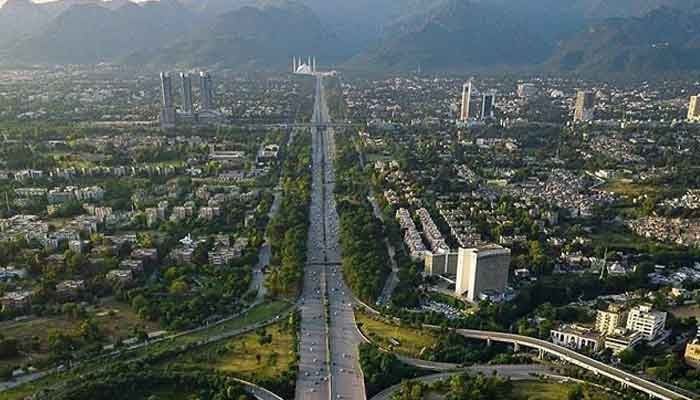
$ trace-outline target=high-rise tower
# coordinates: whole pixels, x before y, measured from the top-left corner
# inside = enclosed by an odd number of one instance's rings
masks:
[[[183,91],[183,112],[187,114],[193,114],[193,106],[192,83],[191,78],[189,74],[185,73],[181,73],[180,76],[181,76]]]
[[[691,122],[696,122],[700,121],[700,95],[696,95],[690,97],[689,107],[687,116],[687,120]]]
[[[460,120],[465,122],[469,120],[470,116],[470,106],[472,87],[472,81],[470,80],[469,82],[463,85],[462,100],[460,116]]]
[[[574,121],[588,121],[593,120],[594,116],[595,96],[594,92],[588,91],[578,91],[575,106],[574,117]]]
[[[200,76],[201,108],[204,110],[214,110],[214,100],[213,85],[211,77],[208,72],[200,72]]]
[[[176,118],[175,108],[173,103],[172,86],[172,79],[168,73],[162,72],[160,75],[161,80],[162,100],[162,107],[160,117],[161,127],[166,128],[170,128],[175,126]]]
[[[481,120],[486,120],[494,118],[494,106],[496,98],[495,92],[491,91],[487,93],[484,93],[482,97],[481,116]]]

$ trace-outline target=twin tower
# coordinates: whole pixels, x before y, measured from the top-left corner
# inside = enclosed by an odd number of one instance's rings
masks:
[[[173,98],[173,91],[172,78],[168,72],[163,72],[160,74],[162,94],[162,108],[160,116],[161,128],[174,128],[179,120],[194,122],[203,122],[217,114],[214,104],[214,93],[212,79],[209,73],[200,71],[199,76],[201,102],[200,103],[199,112],[195,113],[193,100],[192,83],[192,76],[187,73],[180,73],[183,94],[182,99],[182,108],[177,111]]]

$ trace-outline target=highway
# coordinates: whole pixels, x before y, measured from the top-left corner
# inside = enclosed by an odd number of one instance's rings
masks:
[[[299,370],[296,392],[296,399],[365,399],[364,380],[359,364],[357,347],[362,340],[357,332],[352,304],[353,298],[343,279],[341,267],[341,251],[339,243],[339,221],[334,193],[335,175],[333,161],[335,157],[335,139],[324,92],[322,77],[317,76],[311,132],[312,136],[312,187],[307,261],[301,300],[301,336]]]

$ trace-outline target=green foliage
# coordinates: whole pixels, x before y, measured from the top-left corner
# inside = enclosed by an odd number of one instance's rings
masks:
[[[393,354],[380,351],[378,347],[372,344],[362,343],[359,348],[361,367],[365,377],[365,384],[368,398],[384,389],[400,382],[405,379],[409,379],[418,376],[419,371],[403,363]]]

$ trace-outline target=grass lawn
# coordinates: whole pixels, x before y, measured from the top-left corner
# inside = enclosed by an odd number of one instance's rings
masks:
[[[568,392],[576,385],[572,383],[561,383],[532,381],[515,382],[513,391],[515,399],[530,400],[566,400]],[[592,398],[599,400],[615,400],[619,397],[607,393],[592,387],[588,387]]]
[[[650,195],[658,194],[666,191],[665,189],[657,186],[635,182],[624,179],[615,179],[617,180],[612,180],[600,188],[603,190],[617,194],[624,197],[635,198],[645,194]]]
[[[420,357],[421,351],[425,348],[431,348],[438,342],[434,331],[420,330],[415,328],[403,327],[372,319],[366,313],[358,312],[355,316],[359,326],[360,323],[362,332],[372,340],[383,347],[388,347],[392,346],[390,339],[393,338],[399,341],[400,345],[393,347],[395,351],[403,355],[416,358]]]
[[[252,380],[275,378],[287,371],[295,362],[295,346],[293,333],[288,329],[284,329],[285,324],[279,323],[266,327],[263,336],[258,332],[251,332],[236,338],[204,347],[177,357],[170,364],[177,364],[189,367],[200,367],[234,374]],[[260,341],[265,336],[270,338],[269,342]]]
[[[203,331],[187,336],[189,338],[196,340],[242,328],[258,322],[262,322],[270,319],[286,310],[291,309],[292,305],[284,301],[271,301],[258,305],[239,317]]]

